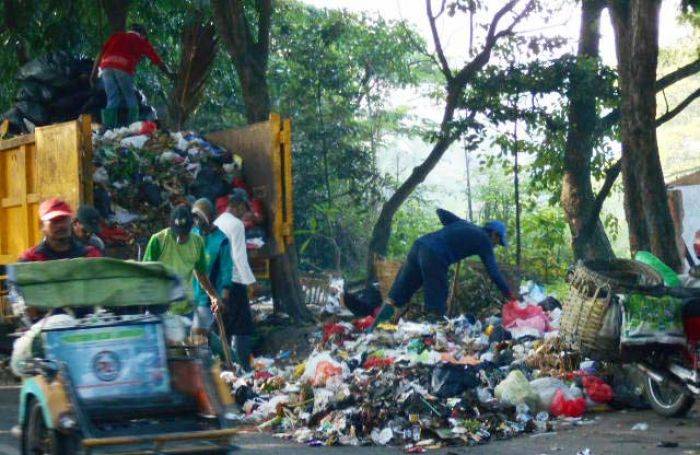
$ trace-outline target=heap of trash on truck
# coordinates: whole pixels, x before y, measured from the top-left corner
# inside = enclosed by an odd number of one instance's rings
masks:
[[[554,298],[545,298],[538,304],[529,296],[523,303],[514,302],[503,308],[502,317],[491,317],[480,321],[468,315],[436,322],[400,320],[397,324],[382,323],[371,333],[366,332],[373,322],[372,316],[346,321],[336,317],[312,336],[313,351],[305,360],[293,359],[290,352],[281,352],[274,358],[256,358],[253,373],[223,372],[243,413],[240,420],[294,441],[312,446],[329,445],[400,445],[412,454],[443,446],[480,444],[525,433],[553,431],[555,424],[575,424],[587,410],[605,408],[623,395],[632,400],[635,392],[605,381],[610,378],[597,362],[568,358],[557,350],[557,336],[561,307]],[[540,287],[530,287],[529,294],[539,299]]]
[[[170,208],[180,203],[191,203],[198,198],[207,197],[216,205],[219,214],[225,209],[229,195],[234,188],[242,188],[247,191],[251,201],[250,212],[243,218],[249,248],[258,248],[264,245],[265,231],[263,227],[264,218],[262,203],[253,197],[251,190],[242,177],[243,160],[232,151],[226,150],[212,144],[199,135],[192,132],[170,132],[158,129],[153,121],[141,121],[125,127],[93,133],[94,189],[94,205],[106,222],[100,235],[108,246],[144,246],[150,235],[167,226]],[[129,250],[129,257],[137,256],[137,251]]]

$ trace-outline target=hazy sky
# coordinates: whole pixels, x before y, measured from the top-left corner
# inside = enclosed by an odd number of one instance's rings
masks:
[[[306,3],[319,7],[347,9],[351,11],[378,14],[388,20],[405,20],[413,24],[432,50],[433,41],[426,15],[425,2],[421,0],[301,0]],[[445,155],[425,183],[437,203],[464,214],[465,201],[466,171],[464,154],[460,144],[455,144]],[[563,51],[575,52],[580,21],[580,8],[574,0],[551,0],[566,6],[546,25],[540,17],[528,18],[516,30],[550,34],[570,38],[570,42]],[[386,170],[394,173],[398,165],[399,172],[404,176],[428,154],[430,146],[417,140],[398,138],[389,144],[380,157],[380,165]],[[438,24],[444,49],[453,67],[457,67],[463,62],[466,55],[467,31],[466,15],[458,14],[453,18],[442,17]],[[660,46],[665,47],[676,45],[689,37],[689,29],[676,23],[679,0],[665,0],[662,5],[660,29]],[[442,105],[422,96],[420,92],[403,90],[394,94],[391,101],[410,107],[413,114],[436,121],[440,120],[443,110]],[[609,17],[605,11],[601,24],[601,56],[606,63],[615,66],[614,39]],[[503,0],[492,0],[495,8],[503,4]],[[435,9],[440,1],[434,0]],[[472,174],[477,173],[473,167]]]

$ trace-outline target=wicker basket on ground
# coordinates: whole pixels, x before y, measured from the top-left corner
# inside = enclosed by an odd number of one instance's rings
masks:
[[[610,261],[591,261],[577,264],[573,274],[569,296],[563,304],[563,313],[560,325],[560,337],[566,346],[596,360],[615,360],[619,358],[619,337],[606,336],[600,332],[609,309],[617,302],[618,295],[630,292],[649,292],[662,285],[663,281],[660,275],[649,266],[635,261],[617,259]]]

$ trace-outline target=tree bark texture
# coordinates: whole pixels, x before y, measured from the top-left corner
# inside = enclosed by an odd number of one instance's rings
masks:
[[[197,12],[183,28],[181,40],[182,53],[178,67],[173,89],[170,95],[168,105],[168,115],[171,126],[176,130],[182,130],[187,119],[195,111],[203,96],[206,82],[212,67],[217,51],[217,42],[214,25],[210,22],[204,23],[201,13]]]
[[[254,4],[257,17],[257,35],[253,36],[252,27],[245,13],[243,0],[212,0],[214,15],[214,22],[218,37],[232,58],[241,86],[248,124],[268,120],[271,107],[267,78],[270,38],[270,23],[273,9],[272,0],[257,0]],[[295,244],[291,243],[284,254],[271,259],[271,284],[275,312],[284,311],[297,321],[310,319],[310,314],[305,306],[299,276],[297,251]]]
[[[658,52],[658,33],[660,0],[615,0],[610,3],[611,21],[615,32],[621,102],[622,169],[625,198],[625,209],[630,230],[630,246],[632,254],[640,250],[649,250],[672,268],[679,270],[681,263],[676,247],[676,235],[669,207],[665,184],[658,151],[656,132],[656,102],[655,93]]]
[[[255,4],[258,18],[257,29],[257,37],[253,36],[250,24],[245,14],[243,0],[212,0],[212,5],[214,12],[214,20],[219,38],[229,53],[236,69],[242,89],[242,93],[248,122],[253,123],[267,120],[270,112],[270,100],[267,79],[270,35],[270,23],[272,11],[272,0],[258,0]]]
[[[585,77],[594,77],[585,71],[573,71],[569,99],[568,117],[569,129],[567,135],[564,162],[564,171],[561,200],[572,236],[572,247],[575,259],[608,259],[614,256],[612,248],[598,214],[594,214],[595,198],[591,178],[591,162],[598,117],[595,97],[587,93]],[[580,62],[590,59],[598,60],[599,56],[599,45],[600,37],[599,30],[601,13],[606,3],[601,0],[583,0],[582,5],[581,26],[579,36],[578,58]]]

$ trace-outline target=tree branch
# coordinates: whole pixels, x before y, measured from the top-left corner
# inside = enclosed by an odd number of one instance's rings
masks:
[[[688,64],[679,68],[657,80],[655,84],[655,89],[657,93],[667,88],[673,84],[697,73],[700,72],[700,58]],[[603,117],[600,122],[600,130],[604,131],[610,128],[615,124],[619,122],[621,115],[619,108],[616,108]],[[683,107],[687,107],[686,103]]]
[[[453,75],[445,56],[441,41],[436,25],[436,20],[437,16],[434,16],[432,10],[432,0],[426,0],[426,10],[435,47],[442,73],[449,83],[453,79]],[[438,16],[444,11],[446,0],[443,0],[442,4],[442,8]]]
[[[497,32],[499,22],[509,11],[510,13],[520,0],[511,0],[496,12],[491,22],[483,49],[468,63],[460,70],[454,78],[458,85],[463,85],[467,82],[474,72],[482,68],[488,61],[493,48],[497,43],[499,39],[508,35],[512,34],[513,28],[530,12],[533,5],[533,0],[529,1],[523,9],[513,20],[509,26],[505,29]]]
[[[602,209],[603,204],[605,200],[609,195],[613,185],[620,174],[622,169],[622,160],[620,159],[612,165],[606,172],[606,176],[602,187],[598,194],[597,194],[593,204],[592,210],[589,216],[588,221],[584,226],[589,226],[596,223]]]
[[[676,116],[697,98],[700,97],[700,88],[698,88],[681,102],[672,110],[668,111],[663,115],[656,119],[656,126],[658,127]]]

